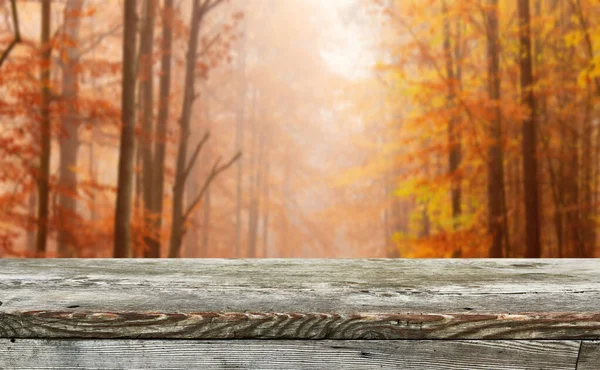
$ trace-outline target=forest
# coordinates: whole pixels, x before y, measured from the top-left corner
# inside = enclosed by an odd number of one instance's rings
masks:
[[[0,0],[0,257],[273,258],[591,258],[600,256],[600,4],[596,0]]]

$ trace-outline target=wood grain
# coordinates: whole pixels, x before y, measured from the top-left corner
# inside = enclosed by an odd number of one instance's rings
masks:
[[[148,338],[229,339],[234,338],[307,339],[600,339],[600,260],[263,260],[0,260],[0,338]]]
[[[600,369],[600,342],[596,341],[586,341],[581,343],[581,347],[579,352],[579,356],[577,366],[577,370],[595,370]]]
[[[255,341],[230,341],[98,340],[14,340],[0,339],[0,359],[4,368],[15,369],[128,369],[346,369],[441,369],[538,369],[553,370],[575,369],[580,345],[578,341]]]

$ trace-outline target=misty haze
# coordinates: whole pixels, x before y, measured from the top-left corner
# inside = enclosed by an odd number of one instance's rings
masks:
[[[0,0],[0,257],[232,257],[236,258],[389,257],[598,257],[600,215],[600,3],[591,0]]]

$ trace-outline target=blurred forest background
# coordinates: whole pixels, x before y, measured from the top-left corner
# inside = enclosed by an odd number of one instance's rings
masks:
[[[600,253],[600,0],[0,0],[0,257],[597,257]]]

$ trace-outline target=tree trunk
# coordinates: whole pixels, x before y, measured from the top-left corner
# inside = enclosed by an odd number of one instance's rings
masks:
[[[200,25],[204,14],[202,13],[199,0],[194,0],[192,9],[190,35],[186,57],[186,64],[183,101],[180,119],[180,134],[173,191],[172,220],[169,253],[169,258],[175,258],[180,256],[183,237],[185,230],[184,207],[185,178],[184,173],[187,166],[187,159],[188,143],[190,132],[190,124],[193,104],[195,97],[195,77],[196,57],[198,46]]]
[[[151,203],[151,211],[156,217],[156,222],[155,227],[157,234],[157,239],[151,243],[150,248],[160,253],[162,237],[162,219],[164,199],[164,187],[165,177],[164,173],[166,153],[167,125],[169,117],[170,105],[171,68],[172,54],[171,50],[173,35],[172,23],[173,17],[173,0],[165,0],[162,18],[163,25],[161,47],[162,54],[161,63],[161,71],[159,91],[159,108],[157,120],[155,153],[154,164],[154,180],[153,199]]]
[[[522,147],[525,215],[526,233],[526,258],[541,258],[540,221],[540,208],[539,189],[537,172],[538,165],[536,148],[537,144],[537,117],[535,97],[533,92],[534,82],[531,51],[531,34],[529,0],[518,0],[519,31],[520,37],[520,84],[523,103],[528,110],[527,116],[522,123]]]
[[[203,202],[203,211],[200,234],[201,243],[200,245],[200,249],[197,254],[198,257],[205,258],[209,256],[209,239],[211,216],[211,198],[212,186],[209,186],[206,190]],[[211,122],[210,99],[207,93],[204,100],[204,119],[207,131],[211,131]],[[207,152],[206,161],[207,165],[211,160],[211,156]]]
[[[168,258],[178,258],[181,254],[181,246],[186,226],[186,221],[198,203],[202,200],[206,190],[215,177],[235,163],[240,157],[240,152],[225,164],[220,165],[220,160],[217,160],[208,175],[199,193],[184,211],[184,204],[185,186],[186,180],[198,156],[209,137],[208,131],[196,148],[188,164],[187,156],[191,117],[193,104],[196,97],[195,90],[195,82],[196,60],[199,42],[199,33],[201,24],[205,15],[211,10],[224,1],[220,0],[204,0],[201,4],[200,0],[193,0],[190,34],[186,56],[185,70],[184,93],[180,121],[180,134],[173,191],[171,235]]]
[[[120,143],[120,152],[118,172],[118,180],[115,221],[114,244],[114,258],[121,258],[130,257],[130,223],[132,203],[132,192],[135,149],[135,88],[136,84],[135,63],[135,51],[137,27],[136,0],[124,0],[123,62],[122,95],[122,127]]]
[[[50,35],[51,19],[51,0],[42,0],[41,41],[41,110],[40,133],[40,167],[38,181],[38,227],[36,238],[36,255],[39,257],[45,257],[47,250],[48,218],[50,183],[51,132],[50,111],[51,96],[50,89],[51,57]]]
[[[492,119],[489,132],[490,144],[488,148],[488,162],[487,166],[488,178],[488,230],[493,239],[489,254],[490,258],[503,258],[503,244],[505,233],[503,198],[504,192],[504,175],[502,141],[502,128],[500,102],[500,72],[498,10],[498,0],[490,0],[487,17],[488,21],[487,49],[488,69],[488,92],[491,104],[491,113]]]
[[[35,256],[36,246],[36,242],[35,223],[33,222],[36,218],[37,192],[37,188],[36,191],[32,191],[29,195],[28,200],[28,217],[29,215],[28,230],[26,236],[27,252]]]
[[[580,191],[580,162],[579,158],[580,136],[578,122],[567,121],[561,117],[559,121],[561,133],[561,151],[560,160],[561,174],[559,180],[559,190],[561,205],[559,217],[562,228],[561,232],[566,243],[567,250],[566,256],[573,257],[584,257],[584,241],[583,236],[585,231],[582,227],[581,216]],[[560,12],[559,27],[564,36],[571,31],[571,19],[575,16],[564,3]],[[567,83],[576,77],[568,65],[560,64],[557,76],[560,82]],[[560,90],[557,94],[557,103],[559,110],[574,103],[572,94]],[[564,56],[565,60],[573,60],[576,52],[574,47],[568,47],[559,44],[557,54]]]
[[[265,158],[265,165],[263,185],[264,208],[263,213],[263,248],[264,258],[270,258],[269,239],[268,240],[269,233],[269,197],[270,187],[269,183],[270,169],[270,163],[268,155]]]
[[[156,0],[146,0],[145,7],[144,21],[141,29],[140,48],[140,76],[141,80],[140,93],[140,100],[142,112],[142,139],[140,142],[142,161],[142,194],[144,218],[144,227],[145,231],[144,240],[144,257],[149,258],[156,258],[160,257],[160,244],[156,238],[156,225],[155,218],[160,216],[153,213],[153,202],[154,164],[152,150],[152,145],[154,137],[153,132],[153,117],[154,105],[153,98],[154,90],[153,65],[154,39]]]
[[[282,193],[282,211],[280,232],[278,235],[282,236],[278,240],[280,244],[286,248],[282,252],[280,249],[280,253],[283,252],[286,257],[295,257],[295,245],[290,242],[290,233],[289,229],[290,227],[291,199],[291,179],[292,173],[291,152],[288,146],[284,153]]]
[[[592,148],[592,135],[593,131],[592,118],[593,101],[592,92],[589,90],[586,105],[586,112],[584,120],[582,157],[583,163],[583,175],[582,179],[583,183],[583,197],[582,228],[584,248],[584,253],[583,257],[590,258],[594,257],[596,234],[596,226],[594,220],[593,189],[593,164],[594,164]]]
[[[83,5],[83,0],[68,0],[64,12],[64,33],[69,42],[63,54],[67,56],[62,65],[62,100],[68,107],[62,121],[63,131],[60,136],[60,161],[59,180],[62,190],[59,194],[59,213],[60,227],[58,233],[58,257],[77,257],[77,252],[73,232],[76,226],[73,221],[77,219],[77,203],[76,199],[77,189],[77,176],[76,172],[78,153],[80,145],[78,135],[78,111],[77,107],[78,89],[78,80],[79,76],[78,69],[79,60],[78,56],[79,32],[81,17],[80,13]]]
[[[250,181],[253,181],[253,191],[251,192],[250,203],[250,213],[249,217],[250,221],[249,225],[248,256],[250,258],[254,258],[258,257],[258,252],[257,248],[258,242],[258,234],[260,215],[260,207],[262,183],[263,169],[264,145],[264,133],[260,127],[259,130],[257,142],[258,156],[255,165],[253,179]]]
[[[189,216],[189,230],[186,226],[187,231],[182,239],[183,245],[181,251],[181,257],[185,258],[188,257],[194,257],[197,252],[200,239],[199,231],[199,227],[201,220],[201,218],[198,212],[195,212]],[[202,167],[202,161],[199,161],[200,163],[190,170],[190,174],[185,182],[184,207],[189,207],[194,201],[196,196],[201,188],[199,167]],[[194,133],[190,135],[194,138]],[[189,131],[193,131],[192,127]]]
[[[239,80],[241,85],[238,92],[238,101],[236,109],[236,149],[239,153],[243,151],[245,114],[246,95],[247,91],[246,78],[246,54],[245,49],[246,38],[245,19],[244,22],[244,29],[241,41],[239,63],[238,67],[240,75]],[[243,161],[238,161],[237,166],[236,191],[236,213],[235,246],[235,257],[241,257],[242,216],[243,196]]]
[[[548,172],[550,189],[554,206],[553,220],[556,238],[556,254],[553,250],[551,255],[561,258],[563,257],[563,226],[562,218],[563,198],[562,186],[564,179],[562,160],[557,161],[553,159],[548,136],[541,135],[540,141],[544,150],[544,156]],[[536,37],[534,44],[534,68],[543,68],[543,56],[544,45],[541,37]],[[541,94],[538,100],[539,105],[538,114],[540,121],[549,124],[548,101],[546,94]],[[534,5],[534,14],[537,19],[542,16],[542,0],[535,0]],[[565,31],[564,16],[561,15],[557,27],[563,35]],[[565,51],[562,45],[554,45],[553,53],[562,55]],[[557,75],[559,84],[563,83],[563,68],[559,67],[560,71]],[[557,1],[553,0],[550,5],[550,12],[553,14],[557,6]],[[557,101],[559,107],[561,104],[561,94],[558,92]],[[564,126],[559,117],[558,121],[561,131]],[[555,168],[555,162],[558,162],[558,177]],[[563,150],[563,146],[561,141],[561,153]],[[542,78],[548,77],[546,76],[539,76]]]
[[[201,246],[200,257],[205,258],[209,256],[210,227],[211,217],[211,187],[209,186],[206,191],[204,202],[204,209],[202,227],[202,239]]]
[[[249,202],[248,223],[247,258],[255,258],[257,253],[256,246],[257,246],[258,226],[259,215],[260,181],[259,177],[261,162],[261,157],[262,147],[259,139],[262,135],[260,122],[257,118],[256,109],[257,96],[258,92],[255,88],[252,99],[250,126],[251,124],[250,143],[251,157],[248,165],[249,179],[249,185],[248,198]]]
[[[419,202],[419,207],[421,211],[422,223],[422,227],[419,233],[419,238],[424,239],[430,237],[431,231],[431,225],[429,215],[429,200],[424,200]],[[430,178],[430,159],[428,154],[425,159],[424,169],[425,171],[425,178]]]
[[[88,174],[89,178],[92,183],[97,183],[96,176],[95,154],[94,145],[95,133],[96,131],[94,127],[92,127],[91,132],[91,137],[89,145],[88,158]],[[97,218],[96,211],[96,192],[92,192],[90,195],[91,200],[90,217],[90,222],[95,223]]]
[[[451,198],[453,225],[455,229],[459,229],[459,221],[461,213],[461,180],[458,171],[461,159],[461,151],[460,136],[457,131],[457,118],[454,112],[451,112],[448,124],[448,140],[449,148],[448,159],[449,167],[448,171],[451,178]],[[455,102],[456,96],[457,80],[454,69],[454,64],[459,62],[453,60],[453,55],[451,43],[450,22],[446,0],[442,0],[442,9],[444,20],[444,39],[443,43],[446,71],[448,93],[447,98],[447,108],[451,110],[455,110]],[[454,40],[458,43],[460,41]]]

